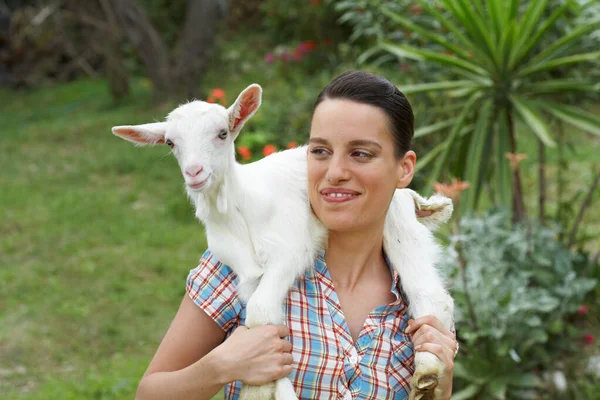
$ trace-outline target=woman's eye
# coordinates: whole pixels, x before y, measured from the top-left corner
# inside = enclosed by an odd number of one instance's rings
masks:
[[[314,148],[310,150],[311,154],[312,154],[316,156],[322,156],[327,154],[327,150],[322,148]]]
[[[225,130],[221,130],[218,135],[218,138],[222,140],[225,140],[227,137],[228,132]]]
[[[372,158],[373,156],[373,155],[369,153],[364,151],[357,150],[353,152],[352,151],[352,156],[360,158]]]
[[[169,139],[167,139],[165,143],[172,149],[174,147],[174,143]]]

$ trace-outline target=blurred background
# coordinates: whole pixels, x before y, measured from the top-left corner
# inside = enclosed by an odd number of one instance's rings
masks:
[[[452,220],[439,234],[447,253],[442,267],[456,302],[456,318],[461,351],[455,362],[455,399],[600,399],[600,188],[600,4],[598,0],[343,0],[70,0],[22,1],[0,1],[0,398],[5,399],[130,399],[185,292],[185,278],[206,248],[203,230],[185,196],[178,165],[166,147],[138,149],[111,134],[111,126],[161,121],[172,108],[192,98],[228,105],[252,82],[264,88],[263,104],[236,142],[240,162],[249,162],[307,141],[312,104],[320,91],[335,75],[350,69],[362,69],[386,76],[406,94],[415,109],[417,130],[414,145],[420,161],[412,187],[425,195],[437,191],[452,197],[457,207]]]

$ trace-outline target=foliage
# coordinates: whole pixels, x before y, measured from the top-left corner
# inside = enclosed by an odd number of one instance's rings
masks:
[[[455,399],[479,398],[508,399],[533,398],[544,389],[543,372],[561,368],[561,363],[566,357],[582,353],[584,333],[572,322],[587,294],[597,287],[598,280],[584,277],[582,273],[586,260],[581,255],[569,252],[556,238],[557,232],[543,227],[509,224],[504,213],[492,212],[479,219],[462,218],[456,233],[451,236],[443,267],[448,273],[456,307],[455,315],[458,335],[461,342],[461,355],[456,359],[455,376],[457,381]]]
[[[265,17],[263,23],[265,33],[273,43],[285,43],[300,39],[320,42],[326,39],[336,42],[340,41],[348,36],[348,30],[336,23],[337,13],[328,3],[317,0],[289,0],[285,1],[273,0],[264,0],[262,7]]]
[[[596,70],[600,52],[586,48],[590,34],[600,27],[600,21],[576,27],[559,39],[550,43],[557,25],[568,19],[568,13],[574,11],[571,0],[554,9],[550,8],[547,0],[526,2],[519,0],[511,0],[507,5],[497,0],[468,2],[464,0],[444,0],[438,3],[441,7],[434,7],[424,0],[416,0],[423,12],[435,18],[441,31],[447,30],[451,35],[425,27],[383,5],[379,9],[402,29],[409,29],[430,42],[427,49],[408,44],[397,44],[392,40],[382,41],[378,48],[395,55],[402,60],[409,59],[429,62],[444,70],[447,77],[442,80],[403,87],[403,91],[408,94],[442,91],[448,94],[448,104],[456,110],[451,117],[420,129],[419,136],[428,135],[435,132],[446,132],[446,136],[429,154],[422,167],[429,162],[435,164],[431,178],[433,184],[445,171],[471,183],[472,187],[463,203],[464,208],[473,209],[477,204],[482,188],[488,183],[493,183],[492,196],[498,204],[505,206],[516,205],[516,212],[522,217],[522,191],[518,169],[509,167],[506,153],[517,154],[516,121],[521,121],[545,145],[554,147],[555,141],[544,115],[549,115],[587,132],[600,135],[600,120],[597,116],[574,107],[561,104],[566,95],[575,94],[581,99],[597,95],[599,88],[596,82],[569,68],[591,62]]]

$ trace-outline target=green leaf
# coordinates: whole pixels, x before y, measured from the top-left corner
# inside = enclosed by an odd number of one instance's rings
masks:
[[[578,79],[557,79],[555,80],[551,80],[532,83],[523,87],[523,91],[537,95],[538,94],[570,92],[589,92],[596,93],[600,92],[600,88],[592,82],[588,80]]]
[[[479,112],[474,132],[471,138],[470,145],[466,159],[467,160],[464,178],[470,184],[470,188],[466,190],[464,200],[461,206],[462,211],[460,215],[465,215],[465,212],[474,209],[477,198],[481,189],[482,173],[485,169],[483,167],[483,151],[485,147],[486,139],[489,134],[490,112],[493,104],[488,100],[483,103]]]
[[[538,28],[533,37],[522,36],[520,40],[511,53],[509,64],[509,68],[511,70],[525,58],[539,42],[542,37],[551,27],[555,26],[556,20],[566,12],[571,2],[567,1],[558,9],[552,13],[550,17],[546,19],[539,29]],[[538,20],[535,24],[539,24]]]
[[[462,88],[466,87],[471,88],[475,87],[476,85],[473,81],[465,80],[458,80],[454,81],[442,81],[431,83],[416,84],[410,85],[405,85],[399,88],[403,94],[411,94],[422,93],[432,91],[446,90]]]
[[[524,374],[513,376],[513,379],[511,379],[511,386],[522,387],[526,387],[531,388],[540,387],[542,383],[541,379],[535,375],[531,373],[524,373]]]
[[[530,62],[531,64],[535,64],[543,61],[547,59],[550,59],[557,55],[560,50],[578,39],[600,27],[600,20],[595,22],[584,25],[576,29],[570,33],[559,39],[546,48],[533,58]]]
[[[462,73],[464,76],[464,71],[486,77],[488,77],[488,72],[472,62],[449,56],[437,52],[426,50],[422,50],[411,46],[403,45],[397,45],[390,42],[382,42],[379,46],[383,49],[400,57],[405,57],[420,61],[425,60],[432,61],[452,67],[458,73]],[[470,73],[467,77],[473,77]]]
[[[464,122],[469,114],[473,111],[473,107],[476,101],[480,99],[482,93],[477,93],[467,100],[464,108],[459,115],[455,125],[452,129],[448,137],[445,141],[447,144],[438,158],[433,172],[430,178],[432,184],[437,181],[438,181],[442,171],[447,165],[447,161],[455,140],[462,130]]]
[[[445,149],[448,144],[446,141],[444,141],[434,147],[433,149],[428,151],[424,157],[418,159],[415,168],[415,172],[418,172],[430,164],[431,161],[435,160],[438,155]]]
[[[458,119],[454,118],[444,121],[443,121],[416,129],[414,133],[414,139],[419,138],[441,130],[449,127],[455,124]]]
[[[497,379],[493,381],[488,385],[488,389],[490,393],[494,398],[499,400],[503,400],[506,398],[507,386],[507,382],[502,379]]]
[[[549,147],[554,147],[557,145],[551,137],[550,131],[542,116],[540,115],[532,104],[515,96],[509,96],[513,106],[517,112],[525,122],[545,145]]]
[[[596,61],[600,60],[600,52],[589,52],[560,58],[538,63],[522,69],[518,72],[518,77],[524,77],[533,73],[552,69],[560,66],[564,66],[572,64],[576,64],[588,61]]]
[[[488,28],[484,23],[483,16],[475,14],[470,6],[471,3],[465,0],[454,0],[458,5],[462,11],[462,18],[460,19],[465,28],[469,30],[473,38],[477,40],[493,61],[496,66],[500,66],[497,49],[492,41]]]
[[[512,175],[505,154],[511,152],[507,122],[506,109],[501,109],[495,117],[498,122],[495,147],[495,175],[496,187],[498,191],[498,200],[501,206],[506,210],[510,210],[512,205]]]
[[[432,30],[425,29],[418,25],[413,23],[408,19],[392,11],[387,7],[384,6],[380,9],[382,13],[403,27],[415,32],[428,39],[465,58],[469,57],[468,53],[461,48],[446,40],[443,35],[432,33]]]
[[[517,36],[518,40],[512,54],[509,64],[511,70],[522,57],[523,51],[527,48],[531,41],[531,35],[535,28],[535,27],[539,25],[539,20],[542,13],[547,4],[548,0],[538,0],[534,1],[529,1],[527,8],[521,19],[517,32]]]
[[[479,392],[480,391],[480,387],[478,385],[472,384],[457,392],[451,396],[451,400],[466,400],[474,398]]]
[[[459,29],[454,23],[447,18],[434,7],[429,4],[426,0],[417,0],[418,3],[444,27],[447,28],[454,38],[459,41],[464,48],[469,49],[473,52],[473,58],[474,62],[489,62],[492,66],[494,62],[491,56],[469,38],[463,34],[463,29]],[[451,10],[450,12],[452,17],[459,19]],[[446,6],[449,11],[451,7]]]
[[[574,107],[554,104],[545,102],[540,102],[545,109],[557,118],[582,130],[600,136],[600,120],[597,116]]]

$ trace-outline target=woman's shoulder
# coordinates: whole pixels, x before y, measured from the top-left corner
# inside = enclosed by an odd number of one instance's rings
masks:
[[[243,305],[239,299],[237,292],[238,278],[231,268],[225,264],[221,263],[215,255],[210,250],[206,250],[199,261],[199,265],[189,272],[187,280],[186,290],[191,299],[210,316],[226,331],[231,325],[235,325],[242,313]]]

